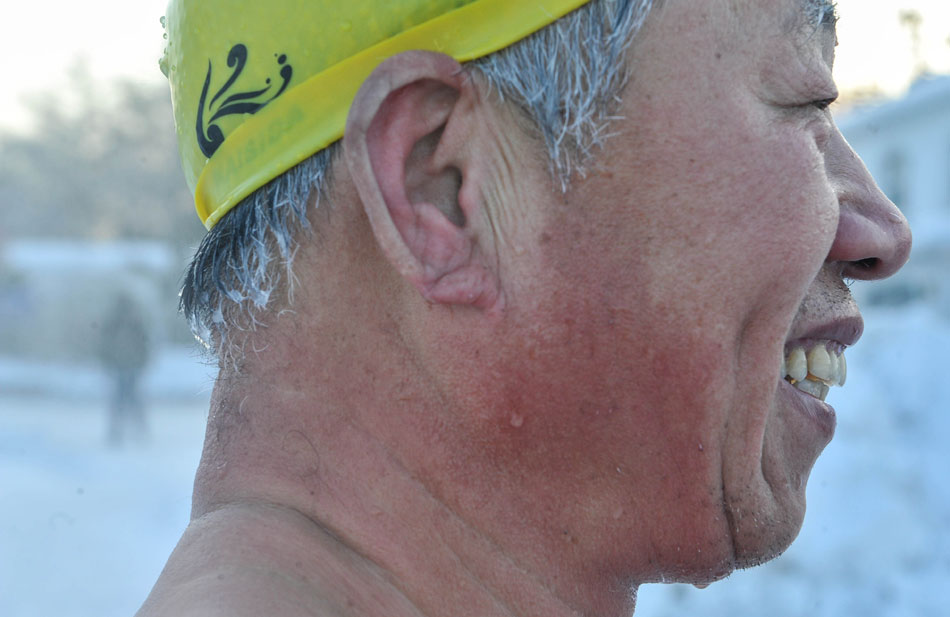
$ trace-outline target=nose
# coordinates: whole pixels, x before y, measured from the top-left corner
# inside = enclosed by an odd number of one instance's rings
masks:
[[[839,217],[837,233],[827,260],[840,263],[844,277],[862,280],[882,279],[892,275],[904,265],[909,257],[912,242],[910,228],[903,214],[881,191],[864,164],[838,130],[826,153],[827,171],[837,193],[839,204]]]

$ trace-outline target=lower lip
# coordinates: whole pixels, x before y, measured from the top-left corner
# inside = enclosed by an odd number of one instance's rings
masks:
[[[813,426],[817,429],[824,438],[826,443],[832,439],[836,425],[836,413],[832,406],[796,388],[782,378],[779,386],[779,390],[784,398]]]

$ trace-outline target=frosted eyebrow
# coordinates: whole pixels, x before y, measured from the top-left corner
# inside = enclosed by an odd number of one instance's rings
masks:
[[[838,18],[836,3],[832,0],[801,0],[801,8],[804,19],[804,23],[816,29],[830,29],[833,33],[836,29],[836,25]]]
[[[838,16],[835,0],[798,0],[797,8],[793,8],[789,18],[785,23],[785,29],[795,37],[809,40],[816,36],[830,39],[837,46],[837,32],[836,27]]]

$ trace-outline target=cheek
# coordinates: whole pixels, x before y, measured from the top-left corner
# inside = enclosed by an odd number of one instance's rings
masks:
[[[780,264],[788,268],[802,268],[815,271],[824,258],[833,238],[837,216],[836,202],[825,172],[823,158],[810,134],[791,131],[767,131],[762,134],[746,136],[743,145],[727,156],[710,152],[711,177],[706,177],[704,201],[698,194],[699,203],[709,206],[693,214],[715,226],[719,242],[717,248],[724,261],[759,271]]]
[[[768,191],[769,204],[767,224],[771,225],[771,230],[776,236],[785,240],[783,244],[791,246],[791,250],[781,255],[792,264],[822,263],[827,254],[835,236],[838,218],[838,208],[837,199],[827,174],[824,155],[819,148],[813,133],[793,130],[778,132],[778,137],[761,156],[769,161],[763,165],[762,172],[772,178]]]
[[[631,205],[620,220],[637,240],[637,250],[646,256],[653,274],[651,282],[659,294],[689,300],[694,298],[711,310],[717,301],[748,300],[750,294],[769,285],[800,288],[818,270],[833,240],[837,219],[836,203],[825,173],[823,159],[811,134],[762,125],[748,125],[748,120],[725,117],[711,127],[697,124],[673,135],[656,136],[643,147],[651,156],[630,161],[630,181],[640,189],[622,197]],[[692,298],[685,291],[694,291]]]

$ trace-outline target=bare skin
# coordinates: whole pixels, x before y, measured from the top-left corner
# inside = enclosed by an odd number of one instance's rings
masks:
[[[862,324],[842,278],[881,279],[902,267],[910,250],[910,230],[839,133],[821,102],[832,97],[833,30],[803,31],[797,0],[755,0],[704,4],[670,0],[654,12],[631,49],[633,78],[624,94],[620,119],[594,170],[563,195],[552,183],[537,143],[482,83],[445,56],[414,51],[388,60],[367,80],[352,106],[329,211],[314,212],[315,240],[301,243],[294,306],[254,336],[240,371],[224,371],[215,389],[205,449],[196,481],[193,520],[140,615],[630,615],[638,584],[662,580],[704,583],[781,553],[796,536],[804,513],[805,479],[834,430],[834,410],[780,379],[784,349],[790,341],[855,342]]]

